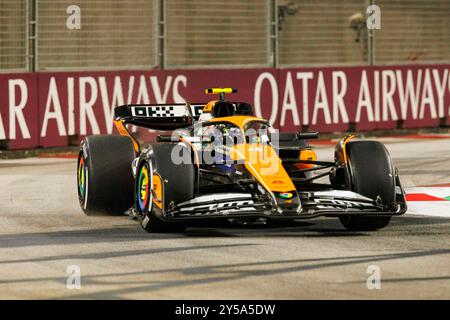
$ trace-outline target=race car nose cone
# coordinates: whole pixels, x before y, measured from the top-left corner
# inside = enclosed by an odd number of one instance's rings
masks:
[[[297,212],[301,211],[301,207],[300,200],[296,192],[292,191],[293,192],[285,192],[275,193],[275,195],[277,203],[278,210],[276,210],[280,213],[291,212]]]

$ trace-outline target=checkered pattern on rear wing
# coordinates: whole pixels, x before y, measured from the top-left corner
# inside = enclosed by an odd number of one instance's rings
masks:
[[[140,106],[136,105],[134,106],[130,106],[131,116],[134,117],[157,118],[172,117],[177,117],[190,116],[185,104],[175,104],[173,105],[144,105]],[[203,105],[190,105],[191,110],[194,120],[197,120],[202,113]]]
[[[203,110],[204,104],[173,104],[145,105],[124,105],[115,108],[115,116],[116,120],[122,120],[127,123],[154,129],[169,130],[190,126],[193,122],[198,120]]]

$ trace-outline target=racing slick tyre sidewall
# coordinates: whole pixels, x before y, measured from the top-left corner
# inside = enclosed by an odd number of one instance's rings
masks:
[[[160,209],[152,202],[151,190],[150,187],[147,199],[139,198],[143,187],[141,177],[142,171],[147,171],[149,175],[153,173],[150,172],[149,160],[153,162],[157,174],[159,174],[163,182],[163,193],[164,208],[168,208],[171,204],[178,204],[187,200],[191,200],[194,196],[195,169],[193,163],[183,164],[174,164],[171,158],[173,149],[177,144],[163,144],[158,144],[152,145],[151,160],[145,159],[141,160],[137,174],[135,193],[135,206],[142,217],[140,221],[142,228],[148,232],[155,233],[182,233],[186,228],[186,224],[178,222],[168,222],[163,220],[158,217],[155,211]]]
[[[361,194],[374,200],[381,199],[383,205],[389,208],[393,208],[395,204],[395,169],[389,154],[387,150],[383,144],[377,141],[350,141],[346,147],[351,177],[351,190]],[[340,216],[340,221],[346,229],[354,231],[372,231],[386,227],[390,223],[391,216],[379,217],[381,216],[349,216]]]
[[[133,192],[134,180],[131,165],[135,155],[133,144],[130,138],[121,136],[102,135],[86,137],[81,143],[80,152],[78,158],[77,176],[78,196],[81,207],[85,214],[89,216],[114,216],[123,215],[126,210],[132,207],[134,194]]]

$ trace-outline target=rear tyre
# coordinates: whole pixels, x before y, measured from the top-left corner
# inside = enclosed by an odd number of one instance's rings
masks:
[[[136,191],[135,206],[142,217],[140,221],[142,228],[148,232],[153,233],[182,233],[186,228],[186,224],[177,222],[168,222],[161,219],[162,210],[153,201],[152,186],[148,187],[148,183],[151,179],[152,169],[160,176],[163,186],[163,209],[166,209],[173,205],[192,199],[194,195],[195,171],[193,164],[174,164],[171,158],[172,151],[178,144],[156,144],[151,147],[151,160],[143,159],[140,163],[136,181]]]
[[[377,141],[353,141],[348,143],[346,147],[351,179],[351,190],[370,198],[381,202],[385,208],[394,208],[395,204],[395,170],[388,152],[384,145]],[[353,216],[349,215],[340,217],[340,221],[346,229],[354,231],[374,231],[385,227],[390,223],[391,216]]]
[[[87,216],[106,216],[121,215],[133,205],[133,191],[134,179],[132,173],[131,164],[135,156],[133,144],[130,138],[121,136],[100,135],[86,137],[81,143],[81,149],[78,157],[77,180],[79,201],[82,209]]]

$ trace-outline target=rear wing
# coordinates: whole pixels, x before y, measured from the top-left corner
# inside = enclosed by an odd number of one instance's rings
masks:
[[[180,128],[185,128],[191,126],[195,120],[197,122],[203,110],[204,104],[194,104],[187,103],[183,104],[161,104],[155,105],[147,104],[123,105],[115,108],[115,120],[123,122],[125,124],[130,124],[156,130],[174,130]]]
[[[124,136],[128,136],[133,142],[136,153],[140,153],[140,147],[138,142],[129,131],[126,125],[129,124],[150,129],[159,130],[169,130],[171,131],[192,126],[195,121],[200,121],[200,116],[204,113],[209,117],[219,117],[237,115],[253,115],[252,105],[242,102],[213,101],[215,104],[211,110],[205,110],[205,103],[197,103],[193,104],[189,103],[179,104],[141,104],[125,105],[119,106],[114,109],[115,115],[114,123],[119,133]],[[223,94],[227,89],[218,90]]]

